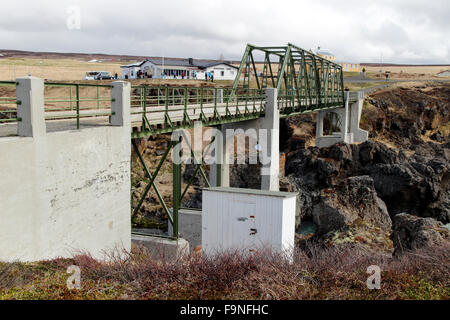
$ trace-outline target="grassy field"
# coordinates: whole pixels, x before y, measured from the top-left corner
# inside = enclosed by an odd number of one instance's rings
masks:
[[[44,57],[42,58],[4,58],[0,59],[0,80],[10,80],[30,74],[34,76],[50,80],[63,81],[73,81],[82,80],[86,72],[91,71],[107,71],[113,74],[117,73],[121,76],[121,71],[120,66],[134,61],[125,62],[121,61],[106,62],[102,63],[98,62],[89,62],[78,59],[71,59],[67,58],[59,59],[49,59]],[[388,71],[392,73],[392,78],[422,78],[426,77],[431,78],[436,77],[436,74],[442,71],[450,69],[450,66],[386,66],[382,68],[384,72]],[[373,78],[379,75],[379,66],[370,66],[365,68],[367,72],[367,77]],[[351,77],[358,76],[360,73],[352,72],[344,72],[344,77]],[[263,65],[257,64],[258,71],[262,71]]]
[[[382,85],[389,84],[389,82],[360,82],[358,83],[345,83],[345,88],[349,89],[351,91],[359,91],[364,89],[368,89]]]
[[[450,65],[448,66],[382,66],[383,73],[387,71],[394,73],[401,73],[399,72],[414,74],[418,74],[435,75],[440,72],[450,69]],[[371,72],[378,73],[381,67],[377,66],[365,66],[366,72]]]
[[[0,80],[11,80],[31,74],[33,76],[51,80],[63,81],[69,81],[82,80],[86,72],[91,71],[108,71],[112,74],[118,73],[120,76],[121,74],[120,66],[126,63],[120,62],[94,63],[72,59],[42,59],[9,58],[5,59],[0,59]]]
[[[446,70],[450,70],[450,65],[448,66],[383,66],[382,71],[384,73],[380,73],[380,66],[365,66],[366,72],[366,76],[369,78],[384,78],[385,73],[388,72],[390,79],[408,80],[424,80],[429,79],[434,80],[445,79],[449,79],[449,77],[445,78],[438,77],[437,74],[441,72]]]

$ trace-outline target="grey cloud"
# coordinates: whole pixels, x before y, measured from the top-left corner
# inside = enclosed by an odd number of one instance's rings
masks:
[[[149,56],[153,55],[206,57],[217,58],[222,52],[228,59],[239,59],[247,42],[259,45],[277,45],[293,42],[307,49],[314,48],[320,45],[334,51],[339,60],[366,61],[378,61],[380,54],[384,52],[386,61],[409,63],[449,63],[450,2],[446,0],[379,0],[370,4],[355,0],[338,1],[330,0],[319,0],[314,2],[303,0],[290,1],[280,0],[276,2],[265,0],[256,1],[220,0],[182,0],[148,1],[141,0],[115,1],[62,0],[58,1],[43,0],[31,1],[17,0],[2,4],[1,13],[4,18],[0,21],[0,47],[45,51],[84,52],[98,52]],[[66,28],[66,8],[71,5],[79,5],[82,11],[82,29],[71,31]]]

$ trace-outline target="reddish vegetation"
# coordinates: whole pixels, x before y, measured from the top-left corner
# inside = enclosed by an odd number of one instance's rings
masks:
[[[264,251],[248,257],[232,251],[214,258],[205,258],[197,254],[174,261],[155,261],[145,252],[138,249],[126,259],[116,259],[110,264],[100,263],[85,255],[78,256],[72,260],[58,260],[29,265],[17,264],[0,264],[0,298],[63,299],[411,299],[450,299],[450,288],[449,247],[430,248],[425,252],[408,253],[396,258],[381,254],[367,251],[357,246],[347,246],[325,249],[317,245],[311,245],[298,252],[293,265],[277,256]],[[82,289],[78,291],[69,290],[66,286],[67,274],[65,269],[73,263],[82,269]],[[368,290],[366,284],[368,276],[366,269],[372,265],[378,265],[382,269],[381,282],[381,290]]]

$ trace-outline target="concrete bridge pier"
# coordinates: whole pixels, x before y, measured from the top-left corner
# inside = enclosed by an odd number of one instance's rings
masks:
[[[317,115],[316,134],[316,146],[322,148],[331,146],[337,143],[346,143],[350,144],[355,143],[361,143],[367,141],[369,135],[367,131],[361,129],[359,128],[364,99],[364,91],[357,92],[356,101],[350,98],[350,92],[346,91],[345,94],[345,107],[319,111]],[[331,135],[324,136],[323,131],[323,124],[325,116],[330,113],[334,113],[338,120],[337,123],[341,132],[332,132]]]
[[[131,250],[130,191],[131,126],[129,121],[130,109],[130,84],[125,82],[115,82],[111,91],[113,101],[111,105],[112,114],[110,124],[87,127],[76,130],[62,128],[57,131],[47,131],[45,118],[44,87],[43,79],[31,77],[17,79],[17,98],[20,102],[17,113],[19,118],[17,136],[0,137],[0,165],[1,169],[0,188],[0,261],[9,262],[29,262],[71,257],[82,252],[89,252],[95,259],[108,260],[113,253],[116,257],[124,255]]]
[[[279,191],[279,125],[280,117],[277,102],[277,90],[269,87],[266,91],[266,105],[264,118],[242,122],[225,124],[220,127],[215,133],[215,147],[212,155],[216,162],[210,166],[210,182],[212,186],[230,187],[230,164],[235,164],[234,150],[235,140],[244,139],[249,136],[249,158],[260,156],[258,160],[262,165],[261,175],[262,177],[261,190]],[[238,148],[243,145],[242,143],[238,145],[237,154],[238,158],[244,156],[245,151]],[[259,151],[256,151],[257,144]]]

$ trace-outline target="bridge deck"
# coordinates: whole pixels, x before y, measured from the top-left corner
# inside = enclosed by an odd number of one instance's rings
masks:
[[[264,109],[265,101],[254,101],[241,101],[235,104],[229,103],[190,104],[185,107],[181,105],[155,106],[146,108],[146,115],[149,125],[154,126],[164,126],[166,123],[166,114],[170,119],[171,123],[180,124],[185,120],[185,112],[191,122],[201,120],[217,124],[229,122],[236,122],[259,118],[264,115]],[[77,111],[53,111],[45,113],[46,117],[47,132],[56,132],[77,129],[76,119],[77,115]],[[80,129],[109,125],[109,118],[111,114],[111,109],[103,109],[79,110],[80,122]],[[140,132],[141,130],[144,111],[142,107],[131,107],[131,122],[135,132]],[[12,136],[17,135],[17,122],[13,123],[0,124],[0,136]],[[284,112],[290,101],[281,99],[278,101],[281,116],[289,116],[289,114]],[[306,106],[309,102],[305,99],[301,104]],[[173,131],[173,128],[167,128],[165,132]],[[308,110],[305,112],[314,112],[314,110]],[[210,121],[216,117],[216,122]],[[317,102],[313,99],[313,105]],[[336,108],[336,106],[332,106],[329,108]]]

